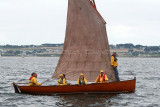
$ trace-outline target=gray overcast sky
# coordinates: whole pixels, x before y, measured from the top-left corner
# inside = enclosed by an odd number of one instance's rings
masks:
[[[62,43],[64,42],[66,23],[67,10],[68,0],[0,0],[0,45],[10,44],[13,45],[27,45],[32,44],[39,45],[43,43]],[[146,45],[160,45],[160,0],[96,0],[97,7],[99,11],[106,21],[107,23],[106,28],[107,26],[107,31],[110,44],[129,43],[139,44]]]

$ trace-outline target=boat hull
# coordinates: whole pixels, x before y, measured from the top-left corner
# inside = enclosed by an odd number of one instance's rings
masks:
[[[81,85],[75,85],[59,86],[55,85],[57,86],[18,86],[14,84],[15,92],[17,93],[32,94],[36,94],[40,95],[44,94],[48,95],[46,94],[59,94],[76,93],[131,93],[135,91],[136,83],[136,79],[132,79],[134,80],[129,80],[125,81],[115,82],[99,84],[93,83],[95,84]]]

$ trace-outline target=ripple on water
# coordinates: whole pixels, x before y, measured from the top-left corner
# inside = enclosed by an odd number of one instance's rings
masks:
[[[159,83],[160,77],[159,78],[160,73],[160,69],[159,65],[160,59],[148,58],[119,58],[119,67],[118,67],[121,80],[133,79],[136,75],[137,79],[136,86],[136,92],[131,94],[119,94],[115,95],[107,94],[85,94],[67,95],[63,95],[41,96],[37,96],[21,94],[15,94],[14,91],[13,87],[11,85],[12,82],[28,82],[28,77],[29,79],[31,72],[36,72],[38,75],[38,81],[40,82],[44,81],[52,76],[54,70],[57,64],[58,58],[51,57],[51,58],[34,57],[20,58],[4,57],[0,59],[0,74],[1,72],[0,81],[0,106],[13,107],[22,107],[26,106],[37,107],[48,106],[52,107],[55,106],[59,107],[68,106],[76,106],[76,107],[80,106],[85,107],[89,106],[90,107],[94,106],[96,107],[109,106],[118,107],[122,106],[133,107],[155,107],[160,105],[159,99],[160,97],[160,81]],[[48,82],[44,84],[46,85],[52,85],[57,83],[57,79],[52,79]]]

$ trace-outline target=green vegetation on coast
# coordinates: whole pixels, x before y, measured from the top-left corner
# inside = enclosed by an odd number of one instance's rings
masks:
[[[50,57],[60,56],[61,53],[63,48],[63,44],[43,44],[39,45],[6,45],[0,45],[0,56],[18,56],[27,57],[31,56]],[[126,43],[128,44],[124,44],[110,45],[111,53],[113,52],[117,52],[118,56],[121,57],[160,57],[160,46],[150,46],[134,45],[130,43]]]

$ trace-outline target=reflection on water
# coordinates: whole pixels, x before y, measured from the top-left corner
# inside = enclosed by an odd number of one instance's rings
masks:
[[[114,104],[109,100],[113,97],[116,97],[117,94],[73,94],[71,95],[58,95],[59,99],[58,103],[57,101],[56,104],[58,106],[76,106],[74,107],[79,106],[81,107],[92,106],[100,107],[105,106],[110,106]]]

